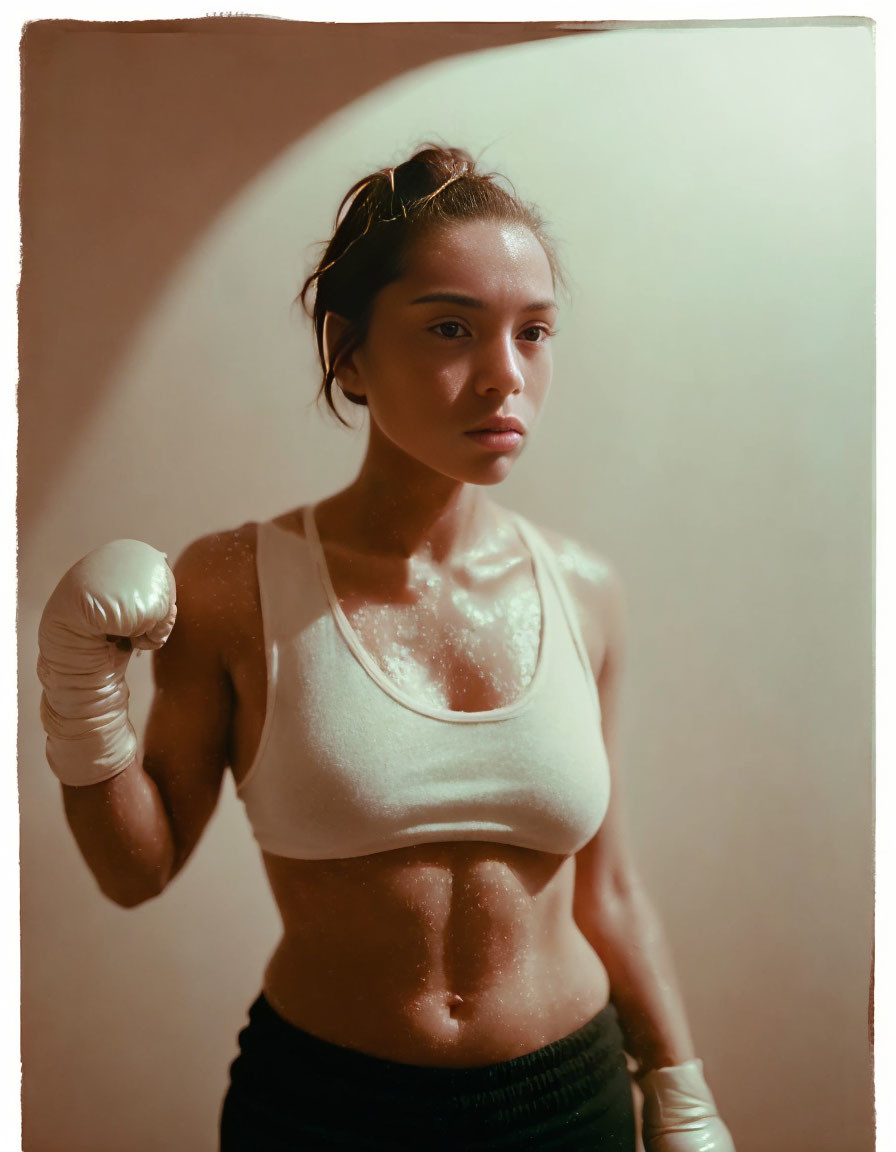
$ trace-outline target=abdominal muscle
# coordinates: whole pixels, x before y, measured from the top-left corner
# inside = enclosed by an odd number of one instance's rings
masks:
[[[289,1022],[327,1041],[390,1060],[421,1065],[455,1067],[475,1066],[511,1059],[562,1038],[591,1019],[608,1002],[609,982],[603,965],[575,923],[571,909],[575,859],[505,845],[465,842],[428,844],[348,859],[301,861],[265,854],[265,865],[284,923],[284,935],[266,970],[264,992],[272,1007]]]

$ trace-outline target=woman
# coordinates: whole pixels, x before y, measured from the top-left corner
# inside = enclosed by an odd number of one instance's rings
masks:
[[[93,552],[63,578],[41,620],[41,664],[48,760],[62,781],[69,824],[104,893],[126,907],[157,895],[185,863],[215,806],[229,765],[260,846],[285,929],[241,1039],[222,1116],[221,1148],[230,1150],[452,1148],[632,1151],[635,1126],[624,1048],[635,1063],[645,1097],[644,1138],[649,1152],[726,1152],[733,1147],[701,1075],[659,926],[632,868],[613,782],[623,625],[619,583],[605,563],[571,542],[545,535],[486,496],[507,475],[534,428],[550,384],[559,269],[540,217],[458,150],[428,147],[401,165],[363,179],[345,196],[330,243],[301,295],[311,301],[326,400],[334,410],[333,385],[370,412],[367,453],[356,480],[320,504],[196,541],[177,562],[177,627],[173,578],[160,553],[131,540]],[[156,690],[141,763],[128,717],[124,672],[131,647],[156,647]]]

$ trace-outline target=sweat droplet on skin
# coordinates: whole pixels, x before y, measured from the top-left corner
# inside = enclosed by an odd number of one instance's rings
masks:
[[[558,553],[558,560],[561,568],[564,572],[581,576],[590,583],[595,584],[606,579],[609,570],[605,562],[591,555],[580,545],[572,540],[566,540]]]
[[[491,708],[507,705],[518,699],[532,681],[537,664],[541,631],[541,603],[530,565],[521,570],[519,560],[486,563],[484,580],[477,565],[477,580],[462,578],[450,584],[423,564],[412,565],[411,582],[417,593],[414,604],[369,604],[354,608],[347,615],[362,645],[392,683],[409,696],[426,706],[450,709],[452,700],[480,687]],[[494,597],[494,583],[505,584]],[[474,585],[487,590],[477,592]]]

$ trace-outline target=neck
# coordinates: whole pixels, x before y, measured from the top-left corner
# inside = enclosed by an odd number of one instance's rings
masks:
[[[356,549],[403,558],[426,556],[438,563],[452,555],[472,548],[494,521],[492,505],[479,487],[438,474],[397,450],[391,453],[372,452],[369,448],[356,479],[348,487],[319,505],[318,524],[323,518],[325,535],[338,539]]]

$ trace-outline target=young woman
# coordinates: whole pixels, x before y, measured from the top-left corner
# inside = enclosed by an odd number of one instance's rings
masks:
[[[369,412],[369,441],[360,473],[345,489],[315,505],[201,539],[185,551],[171,574],[161,553],[135,541],[118,541],[86,557],[61,580],[42,619],[40,671],[49,762],[61,780],[69,824],[104,893],[126,907],[157,895],[185,864],[215,806],[228,765],[252,824],[285,928],[240,1041],[222,1116],[221,1148],[235,1150],[440,1148],[631,1152],[636,1144],[627,1050],[645,1093],[644,1138],[648,1152],[730,1152],[733,1146],[703,1079],[657,919],[640,885],[627,847],[615,784],[617,711],[624,628],[620,585],[606,563],[569,541],[542,532],[488,498],[488,489],[506,477],[533,432],[550,385],[559,268],[541,218],[459,150],[427,147],[403,164],[362,179],[345,197],[330,244],[301,294],[310,302],[329,405],[335,388]],[[154,648],[157,688],[140,763],[128,718],[124,671],[132,647]]]

